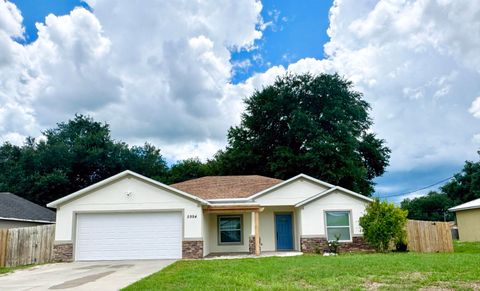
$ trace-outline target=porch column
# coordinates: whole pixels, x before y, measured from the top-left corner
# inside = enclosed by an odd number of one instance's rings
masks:
[[[260,242],[259,223],[259,211],[254,211],[255,229],[255,255],[259,256],[260,254]]]

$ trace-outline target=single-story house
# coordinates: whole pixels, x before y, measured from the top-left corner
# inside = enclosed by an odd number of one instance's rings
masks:
[[[9,192],[0,192],[0,229],[26,227],[55,223],[55,212]]]
[[[449,211],[455,212],[459,236],[459,241],[480,241],[480,198],[451,208],[450,207]]]
[[[371,199],[351,191],[302,174],[285,181],[256,175],[236,176],[208,176],[171,185],[166,185],[131,171],[126,171],[52,202],[47,206],[58,209],[54,249],[57,260],[103,260],[201,258],[210,254],[242,252],[257,254],[266,251],[284,251],[288,250],[310,252],[325,248],[328,240],[334,240],[338,235],[343,249],[362,249],[367,247],[362,238],[362,231],[358,221]]]

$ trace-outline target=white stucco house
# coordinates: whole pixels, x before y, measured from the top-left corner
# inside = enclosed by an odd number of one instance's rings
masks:
[[[171,185],[167,185],[130,171],[125,171],[114,176],[52,202],[46,206],[56,208],[55,252],[57,260],[106,260],[200,258],[211,254],[241,252],[259,253],[266,251],[292,250],[310,252],[326,246],[327,241],[339,236],[343,249],[362,249],[368,247],[363,243],[361,227],[358,222],[371,199],[346,189],[300,174],[285,181],[256,175],[246,176],[212,176],[195,179]]]

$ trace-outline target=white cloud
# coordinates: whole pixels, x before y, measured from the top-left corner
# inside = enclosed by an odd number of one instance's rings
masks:
[[[276,75],[286,72],[338,72],[354,82],[356,89],[364,93],[364,97],[372,106],[372,115],[374,122],[374,131],[387,141],[392,153],[390,171],[407,171],[417,167],[432,166],[438,164],[461,163],[466,159],[474,159],[478,145],[471,139],[480,129],[478,122],[467,111],[480,118],[480,103],[478,99],[471,105],[473,97],[480,93],[480,57],[478,50],[480,42],[480,1],[372,1],[336,0],[330,12],[329,42],[325,45],[326,59],[322,60],[307,58],[285,67],[273,67],[263,74],[257,74],[238,86],[238,90],[244,94],[273,81]]]
[[[477,118],[480,118],[480,96],[476,98],[475,99],[472,103],[470,109],[469,107],[469,112],[474,116]]]
[[[0,1],[0,31],[1,31],[9,36],[14,37],[22,38],[24,30],[21,24],[23,19],[20,12],[15,5],[9,2],[5,1]]]
[[[43,23],[37,24],[39,39],[28,45],[20,45],[12,39],[23,36],[22,17],[15,5],[0,0],[0,113],[0,137],[17,142],[27,135],[37,136],[40,130],[72,117],[74,113],[86,113],[111,124],[113,137],[140,144],[146,140],[153,141],[162,148],[165,154],[174,158],[184,158],[190,153],[205,158],[224,145],[227,128],[239,117],[242,96],[224,94],[233,72],[230,60],[230,50],[252,48],[255,40],[261,38],[261,2],[253,0],[228,2],[220,5],[215,1],[153,1],[138,3],[112,0],[108,1],[87,1],[93,12],[79,7],[65,16],[48,15]]]
[[[254,48],[254,41],[262,37],[261,3],[253,0],[224,2],[221,6],[217,1],[145,1],[140,4],[121,0],[100,1],[88,0],[93,12],[80,8],[65,16],[48,16],[44,24],[39,24],[39,38],[30,45],[21,45],[11,39],[23,36],[22,16],[13,4],[0,0],[0,138],[18,141],[25,135],[37,136],[40,130],[65,120],[77,112],[90,114],[111,124],[114,137],[138,144],[150,141],[161,147],[164,154],[173,159],[194,156],[207,157],[225,144],[225,134],[229,126],[238,123],[243,106],[242,99],[286,72],[338,72],[351,80],[371,104],[375,130],[392,148],[391,171],[404,170],[442,163],[458,163],[475,157],[479,132],[480,102],[474,98],[480,94],[480,53],[480,3],[476,1],[434,0],[412,1],[374,1],[336,0],[330,12],[329,42],[325,46],[326,59],[304,58],[286,67],[275,66],[238,84],[230,84],[234,66],[245,66],[249,64],[232,64],[230,50]],[[261,63],[261,56],[254,61]]]

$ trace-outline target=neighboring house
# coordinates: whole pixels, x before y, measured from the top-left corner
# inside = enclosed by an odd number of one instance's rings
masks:
[[[7,192],[0,192],[0,229],[24,227],[55,223],[55,212],[18,196]]]
[[[456,213],[456,219],[460,241],[480,241],[480,198],[451,208],[448,210]]]
[[[282,251],[291,250],[307,252],[325,249],[328,240],[334,240],[338,234],[344,250],[366,248],[358,221],[371,199],[346,189],[332,185],[302,174],[285,181],[259,176],[210,176],[174,184],[169,186],[130,171],[126,171],[52,202],[47,205],[57,209],[56,240],[54,248],[57,260],[95,260],[200,258],[213,253],[248,252],[258,254],[265,251]]]

